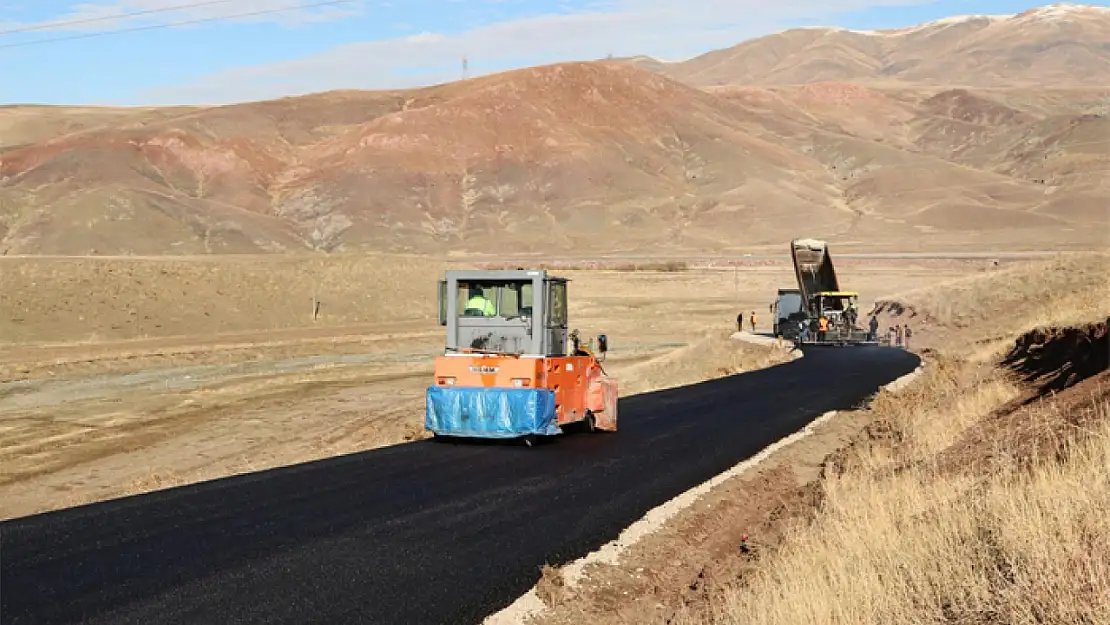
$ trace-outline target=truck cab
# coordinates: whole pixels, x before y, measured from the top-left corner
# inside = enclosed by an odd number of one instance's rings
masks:
[[[800,289],[783,289],[779,288],[775,301],[771,305],[771,309],[773,324],[773,335],[793,339],[800,329],[799,323],[804,323],[807,317]]]

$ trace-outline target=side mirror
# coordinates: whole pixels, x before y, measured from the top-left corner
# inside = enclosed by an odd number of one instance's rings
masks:
[[[606,353],[608,350],[608,345],[607,336],[604,334],[600,334],[597,336],[598,346],[598,352],[602,354]]]

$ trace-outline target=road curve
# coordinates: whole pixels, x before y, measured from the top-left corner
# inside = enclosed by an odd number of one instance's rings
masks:
[[[920,363],[914,355],[888,347],[810,348],[803,359],[767,369],[690,386],[621,399],[621,431],[615,434],[571,434],[534,448],[489,444],[443,444],[425,441],[0,522],[0,621],[13,625],[48,623],[176,624],[253,623],[475,623],[512,602],[536,582],[541,564],[567,562],[599,547],[652,508],[740,462],[827,411],[854,407],[880,386],[914,369]]]

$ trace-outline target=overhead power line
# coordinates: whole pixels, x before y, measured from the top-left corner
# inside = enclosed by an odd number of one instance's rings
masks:
[[[313,3],[225,15],[148,25],[128,28],[77,34],[52,38],[40,39],[31,41],[0,44],[0,49],[24,47],[42,44],[91,38],[118,34],[151,30],[204,23],[222,22],[240,18],[294,11],[329,6],[352,3],[359,0],[329,0]],[[104,19],[118,19],[143,14],[143,11],[124,15],[120,15]],[[216,4],[216,0],[204,3],[183,6],[187,8]],[[60,24],[56,23],[49,26],[40,27],[33,27],[37,30],[44,28],[55,28]],[[171,8],[165,8],[160,12],[169,12]],[[232,0],[220,0],[227,3]],[[183,10],[180,6],[174,10]]]
[[[85,24],[126,19],[133,17],[155,14],[173,12],[216,5],[228,4],[239,0],[209,0],[204,2],[198,2],[168,7],[129,12],[112,15],[52,22],[4,30],[0,30],[0,36],[19,33],[53,29]]]

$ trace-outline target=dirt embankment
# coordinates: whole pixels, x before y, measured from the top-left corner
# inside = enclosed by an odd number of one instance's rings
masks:
[[[1064,328],[1039,328],[1029,332],[1019,338],[1004,360],[1002,364],[1023,375],[1026,382],[1038,384],[1042,393],[1064,389],[1107,369],[1110,363],[1110,316],[1104,322]]]
[[[910,347],[916,351],[938,350],[983,362],[993,362],[998,353],[1007,351],[1018,340],[1033,328],[1076,328],[1106,317],[1110,291],[1110,281],[1105,280],[1110,268],[1110,256],[1102,253],[1059,257],[995,268],[888,296],[879,298],[869,314],[878,316],[881,332],[894,325],[905,325],[914,331]]]
[[[1040,328],[1023,334],[1003,357],[985,365],[933,352],[920,378],[899,393],[881,392],[866,410],[839,414],[810,437],[769,457],[757,470],[721,484],[660,531],[631,548],[618,565],[593,567],[587,580],[572,588],[561,583],[559,568],[546,568],[538,588],[549,609],[531,622],[535,625],[660,622],[670,625],[807,622],[879,623],[862,608],[883,595],[890,602],[889,623],[923,622],[926,612],[947,613],[956,621],[983,613],[997,614],[1004,623],[1021,612],[1045,611],[1049,623],[1068,613],[1079,621],[1110,611],[1110,543],[1082,541],[1085,532],[1110,529],[1090,508],[1110,493],[1096,484],[1082,497],[1050,494],[1063,489],[1048,482],[1071,479],[1100,462],[1098,436],[1110,434],[1110,379],[1107,322],[1072,326]],[[1030,531],[1055,544],[1046,550],[1018,539]],[[1052,519],[1025,518],[1048,510],[1054,510]],[[873,570],[883,584],[856,573]],[[1027,511],[1016,510],[1007,501],[1020,501]],[[925,596],[912,588],[933,587]],[[836,619],[846,609],[851,619]]]
[[[1038,328],[1020,337],[1000,364],[1000,368],[1009,373],[1023,392],[974,425],[959,441],[937,456],[937,467],[949,471],[997,471],[1001,463],[1012,463],[1028,467],[1036,458],[1062,458],[1077,436],[1109,424],[1110,414],[1105,411],[1110,402],[1110,335],[1107,322],[1064,328]]]

